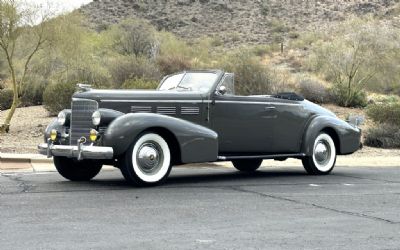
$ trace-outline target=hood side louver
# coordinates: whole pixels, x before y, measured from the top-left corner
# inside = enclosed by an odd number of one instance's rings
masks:
[[[157,107],[157,109],[156,113],[160,114],[169,115],[176,115],[176,107]]]
[[[131,106],[131,113],[152,113],[152,107],[148,106]]]
[[[199,115],[200,111],[199,107],[181,107],[181,114],[184,115]]]

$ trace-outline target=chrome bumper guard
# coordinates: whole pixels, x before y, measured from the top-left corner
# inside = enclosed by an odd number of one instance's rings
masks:
[[[53,156],[61,156],[71,158],[77,158],[78,160],[89,159],[112,159],[114,155],[112,147],[91,146],[84,145],[85,141],[82,137],[78,142],[78,146],[64,145],[54,145],[49,138],[48,143],[44,143],[39,145],[38,146],[39,153],[45,155],[49,158]]]

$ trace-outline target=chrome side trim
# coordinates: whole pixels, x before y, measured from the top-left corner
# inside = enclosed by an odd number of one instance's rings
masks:
[[[295,154],[283,154],[265,155],[253,155],[243,156],[239,155],[223,156],[218,156],[218,160],[221,161],[226,161],[238,159],[270,159],[289,158],[302,158],[306,156],[306,154],[302,153],[299,153]]]
[[[216,100],[215,103],[225,103],[242,104],[251,104],[268,105],[273,105],[290,106],[301,106],[301,104],[293,103],[288,103],[270,102],[265,102],[259,101],[261,102],[242,101],[226,101]]]
[[[100,102],[109,102],[113,103],[117,102],[117,103],[121,102],[132,103],[194,103],[192,104],[200,103],[204,103],[213,102],[210,100],[171,100],[158,100],[152,99],[154,100],[100,100]]]

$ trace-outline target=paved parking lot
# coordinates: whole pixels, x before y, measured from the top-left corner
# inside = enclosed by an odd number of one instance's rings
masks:
[[[174,168],[167,184],[159,187],[141,189],[127,186],[118,171],[103,171],[93,182],[75,183],[66,181],[55,173],[3,173],[0,178],[0,249],[213,249],[400,249],[400,168],[392,167],[337,167],[331,176],[307,176],[301,168],[295,167],[264,168],[254,174],[244,174],[225,167],[187,167]]]

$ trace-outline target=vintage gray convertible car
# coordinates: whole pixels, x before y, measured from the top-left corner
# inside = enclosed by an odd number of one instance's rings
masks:
[[[288,158],[302,159],[305,170],[310,174],[329,174],[335,165],[337,155],[351,154],[360,148],[360,131],[357,126],[338,119],[333,113],[292,93],[246,96],[235,95],[234,86],[234,74],[218,70],[188,71],[167,76],[161,82],[157,90],[96,90],[86,86],[80,86],[80,90],[73,95],[71,110],[63,110],[45,131],[45,143],[38,146],[39,152],[53,158],[56,168],[63,177],[75,181],[89,180],[97,175],[104,164],[118,167],[127,181],[138,186],[154,185],[164,182],[169,174],[172,166],[181,164],[220,161],[231,161],[237,170],[251,172],[260,167],[263,159],[284,160]]]

